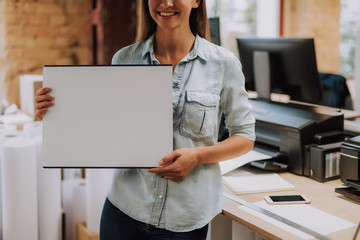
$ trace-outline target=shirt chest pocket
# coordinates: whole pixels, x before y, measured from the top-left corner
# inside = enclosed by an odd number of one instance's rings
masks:
[[[187,91],[185,101],[180,127],[180,134],[186,137],[190,138],[195,141],[200,141],[208,139],[213,138],[216,128],[218,120],[218,109],[220,97],[219,94],[213,93],[194,91]]]

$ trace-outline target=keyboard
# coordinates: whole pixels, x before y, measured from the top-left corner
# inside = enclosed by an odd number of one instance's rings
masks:
[[[360,190],[357,189],[352,187],[346,187],[342,188],[335,188],[335,192],[339,193],[349,198],[358,202],[360,202]]]

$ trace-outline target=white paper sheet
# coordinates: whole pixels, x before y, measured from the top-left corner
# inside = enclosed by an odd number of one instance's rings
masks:
[[[253,161],[263,160],[272,158],[271,156],[254,150],[252,150],[247,153],[239,157],[225,161],[218,163],[220,164],[221,174],[223,175],[233,170]]]
[[[86,179],[87,183],[86,188],[86,194],[87,208],[86,215],[87,229],[93,234],[99,233],[101,215],[104,203],[111,184],[112,179],[113,175],[113,169],[86,169]]]
[[[2,166],[3,190],[2,200],[3,212],[3,236],[5,240],[19,239],[38,240],[38,225],[37,184],[36,161],[36,153],[35,144],[32,140],[19,137],[13,137],[5,140],[3,144],[3,162]]]
[[[258,206],[274,213],[299,224],[303,226],[321,234],[325,235],[342,230],[355,226],[355,224],[328,213],[306,204],[273,205],[269,205],[264,201],[260,201],[253,204]],[[287,231],[301,238],[306,239],[313,239],[314,237],[308,234],[298,230],[292,227],[272,218],[260,213],[245,206],[238,206],[242,209],[267,221],[286,231]]]
[[[260,192],[280,191],[285,190],[291,190],[295,188],[294,186],[281,177],[276,173],[267,172],[261,171],[252,171],[240,168],[238,168],[223,176],[223,180],[224,184],[228,186],[234,193],[238,194],[242,194]]]

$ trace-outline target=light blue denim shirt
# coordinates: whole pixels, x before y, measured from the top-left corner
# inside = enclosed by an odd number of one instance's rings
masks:
[[[244,78],[239,60],[229,51],[213,44],[198,36],[197,36],[192,51],[179,62],[173,73],[173,139],[174,149],[213,145],[217,143],[221,114],[225,113],[226,125],[229,130],[230,135],[240,135],[254,141],[255,137],[254,129],[255,121],[251,114],[251,107],[248,101],[248,95],[244,88]],[[177,232],[190,231],[204,226],[210,222],[212,218],[222,211],[222,179],[218,163],[197,165],[183,180],[167,180],[158,174],[150,173],[143,169],[116,169],[108,197],[111,202],[122,211],[131,217],[139,221]],[[136,43],[120,50],[113,57],[112,64],[160,64],[154,54],[154,34],[148,40]]]

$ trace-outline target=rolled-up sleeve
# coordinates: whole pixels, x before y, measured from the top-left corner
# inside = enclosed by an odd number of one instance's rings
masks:
[[[229,135],[239,135],[247,138],[250,140],[255,141],[255,120],[251,113],[252,108],[248,100],[248,94],[245,89],[245,80],[244,76],[242,72],[242,67],[239,61],[233,54],[229,54],[225,62],[225,69],[224,73],[223,86],[221,94],[221,100],[220,104],[222,112],[224,113],[226,126],[229,130]]]

